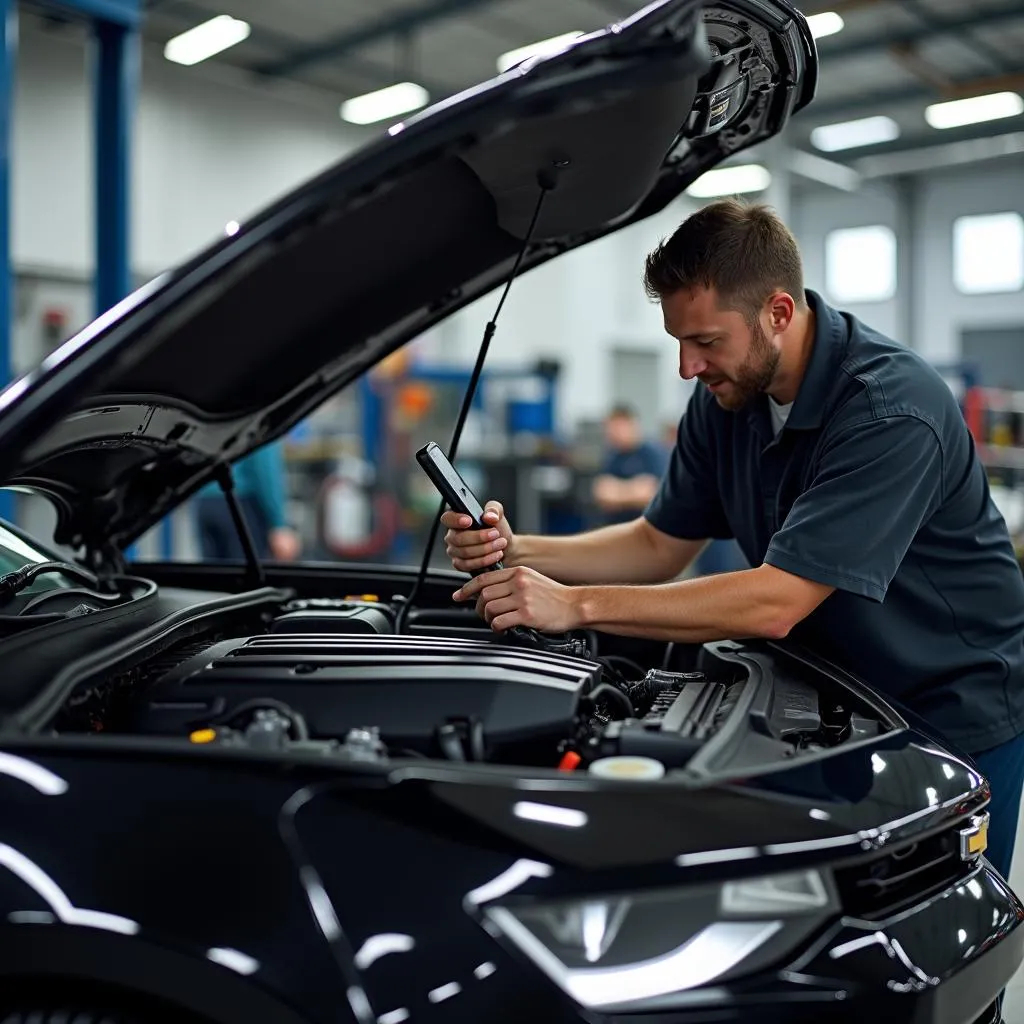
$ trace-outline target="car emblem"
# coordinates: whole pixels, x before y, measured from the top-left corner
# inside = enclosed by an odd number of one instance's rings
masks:
[[[966,861],[974,859],[981,855],[986,850],[988,843],[989,813],[985,812],[972,816],[970,825],[959,831],[961,858]]]

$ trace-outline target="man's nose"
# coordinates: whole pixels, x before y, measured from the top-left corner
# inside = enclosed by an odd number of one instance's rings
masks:
[[[705,372],[707,368],[707,361],[697,353],[693,352],[689,352],[684,348],[680,353],[679,376],[685,380],[690,380]]]

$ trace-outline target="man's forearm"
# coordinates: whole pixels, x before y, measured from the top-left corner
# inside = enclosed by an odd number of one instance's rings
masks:
[[[517,535],[512,550],[503,563],[508,566],[524,565],[560,582],[572,584],[623,583],[658,583],[677,576],[698,552],[703,542],[685,542],[671,551],[658,544],[641,520],[616,524],[580,534],[568,536]]]
[[[762,567],[653,586],[582,586],[576,590],[576,603],[581,626],[617,634],[687,643],[698,643],[726,639],[784,637],[794,623],[791,598],[779,587],[775,574],[763,572]]]

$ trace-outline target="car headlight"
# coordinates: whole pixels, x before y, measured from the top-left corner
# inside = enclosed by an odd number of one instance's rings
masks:
[[[759,971],[793,950],[839,908],[830,878],[816,870],[805,870],[716,884],[539,902],[504,902],[480,908],[486,925],[512,943],[581,1006],[606,1009],[636,1009],[637,1003],[655,1000],[663,1004],[665,997]]]

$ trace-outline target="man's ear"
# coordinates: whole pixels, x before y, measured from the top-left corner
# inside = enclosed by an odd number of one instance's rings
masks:
[[[792,296],[786,292],[775,292],[768,301],[768,315],[771,331],[776,334],[782,334],[788,327],[795,316],[796,303]]]

